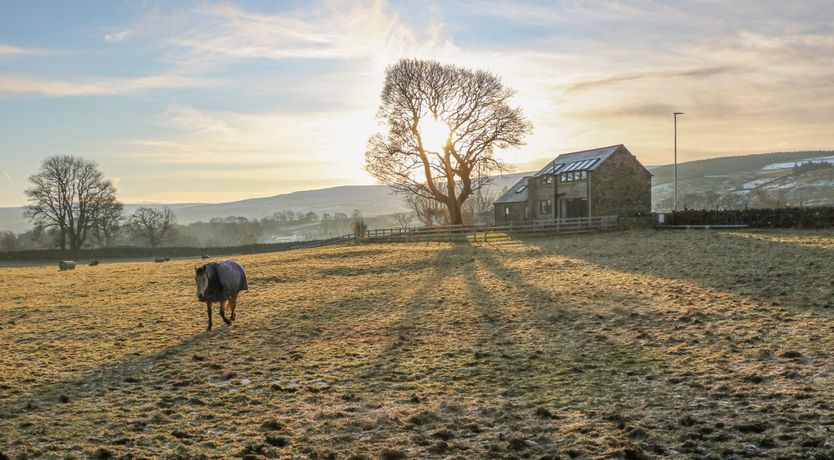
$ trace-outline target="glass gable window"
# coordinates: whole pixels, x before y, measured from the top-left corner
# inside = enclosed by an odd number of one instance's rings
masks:
[[[570,182],[577,181],[586,180],[588,176],[588,171],[572,171],[570,172],[564,172],[560,174],[560,182]]]

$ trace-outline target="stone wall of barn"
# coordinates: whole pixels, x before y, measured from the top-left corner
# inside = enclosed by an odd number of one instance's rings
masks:
[[[495,215],[495,224],[499,226],[503,225],[520,224],[524,222],[524,208],[528,206],[528,202],[521,202],[519,203],[510,203],[496,204],[494,205]],[[509,209],[509,217],[507,217],[505,209]]]
[[[558,176],[550,175],[551,181],[549,184],[543,183],[542,176],[536,177],[531,177],[528,181],[528,200],[530,208],[530,213],[531,219],[537,220],[550,219],[554,219],[556,206],[555,193],[555,184],[558,179]],[[543,214],[541,211],[541,200],[551,200],[551,212]]]
[[[622,148],[613,154],[595,170],[590,174],[591,188],[591,211],[593,216],[617,215],[622,216],[635,216],[638,212],[651,212],[651,175],[627,149]]]

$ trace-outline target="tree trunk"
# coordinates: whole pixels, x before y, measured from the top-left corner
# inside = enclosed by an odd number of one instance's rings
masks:
[[[463,225],[463,220],[461,207],[455,197],[452,197],[447,204],[449,215],[449,225]]]

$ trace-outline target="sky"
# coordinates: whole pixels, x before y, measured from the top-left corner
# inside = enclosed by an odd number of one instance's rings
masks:
[[[788,2],[763,0],[705,1],[512,1],[508,0],[390,1],[76,1],[0,1],[0,206],[23,206],[28,178],[48,155],[71,154],[95,160],[115,183],[123,202],[221,202],[340,185],[375,183],[362,166],[367,139],[380,128],[375,117],[386,66],[401,58],[421,58],[491,71],[517,92],[513,101],[535,125],[525,147],[496,153],[519,171],[535,170],[558,153],[623,143],[645,164],[670,164],[673,150],[672,111],[686,112],[679,121],[679,161],[737,154],[834,148],[834,4],[829,0]]]

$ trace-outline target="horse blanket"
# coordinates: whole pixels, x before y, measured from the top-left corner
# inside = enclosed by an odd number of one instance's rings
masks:
[[[243,267],[235,261],[224,261],[217,263],[213,262],[204,265],[208,276],[208,286],[203,296],[199,297],[199,301],[204,302],[218,302],[223,301],[241,291],[248,290],[247,278]]]

